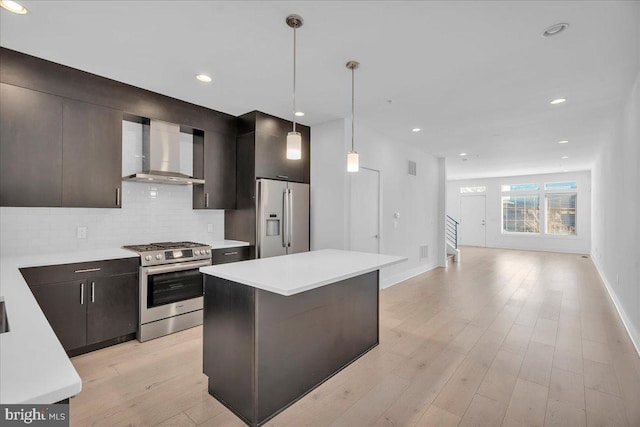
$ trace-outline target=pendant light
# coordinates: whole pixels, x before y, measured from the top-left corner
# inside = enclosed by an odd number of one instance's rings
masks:
[[[296,29],[301,27],[303,24],[303,19],[299,15],[294,14],[287,16],[286,21],[287,25],[294,29],[293,48],[293,128],[292,132],[289,132],[287,136],[287,144],[286,155],[287,159],[296,160],[301,159],[301,133],[296,131],[296,95],[295,97],[296,89]]]
[[[347,172],[359,172],[359,156],[354,147],[354,136],[355,132],[354,111],[355,107],[354,86],[354,74],[355,70],[360,66],[359,62],[355,61],[349,61],[346,65],[347,68],[351,70],[352,76],[352,115],[351,119],[352,129],[352,134],[351,149],[347,155]]]

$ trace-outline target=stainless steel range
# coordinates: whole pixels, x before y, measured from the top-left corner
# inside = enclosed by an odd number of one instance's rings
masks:
[[[139,279],[140,290],[139,299],[140,312],[137,339],[142,342],[202,324],[203,292],[203,282],[199,267],[211,265],[211,247],[204,244],[189,242],[163,242],[143,245],[124,246],[124,248],[137,252],[141,258]]]

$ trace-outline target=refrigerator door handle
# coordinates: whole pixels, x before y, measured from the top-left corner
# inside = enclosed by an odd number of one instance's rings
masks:
[[[287,247],[289,243],[288,233],[289,221],[288,215],[289,213],[289,208],[288,189],[283,190],[283,201],[282,224],[282,246]]]
[[[293,238],[293,194],[291,189],[288,189],[288,198],[289,210],[287,214],[288,236],[288,247],[291,247],[291,245]]]
[[[262,223],[264,220],[263,209],[261,199],[262,201],[262,182],[257,179],[256,184],[257,209],[256,222],[256,232],[257,236],[256,241],[256,258],[261,258],[261,242],[263,238],[262,230],[263,226]]]

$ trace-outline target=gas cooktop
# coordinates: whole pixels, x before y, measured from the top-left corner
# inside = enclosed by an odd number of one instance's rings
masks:
[[[210,245],[192,242],[156,242],[158,243],[153,243],[137,245],[131,245],[123,246],[123,248],[129,249],[138,252],[144,252],[164,250],[187,249],[199,247],[206,247]]]
[[[175,263],[200,260],[207,260],[211,258],[211,248],[209,245],[192,242],[159,242],[140,245],[131,245],[123,246],[123,248],[137,252],[141,257],[141,264],[143,267],[153,265]]]

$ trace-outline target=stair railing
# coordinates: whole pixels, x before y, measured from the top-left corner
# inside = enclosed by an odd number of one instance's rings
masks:
[[[458,228],[459,222],[450,216],[446,214],[446,239],[448,243],[456,249],[458,248]]]

